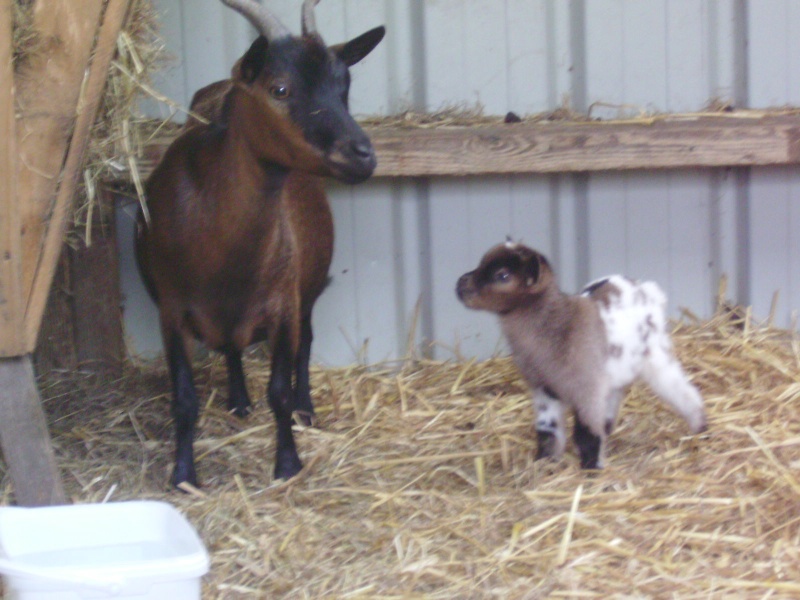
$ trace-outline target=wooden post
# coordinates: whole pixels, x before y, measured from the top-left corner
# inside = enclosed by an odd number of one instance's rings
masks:
[[[39,506],[66,503],[66,498],[50,442],[45,418],[36,384],[30,356],[11,358],[0,358],[0,444],[13,481],[16,501],[20,506]]]
[[[16,193],[16,159],[14,97],[14,78],[12,60],[12,0],[0,0],[0,356],[16,356],[24,353],[24,342],[22,336],[23,298],[21,282],[21,244],[19,208]]]
[[[74,320],[74,346],[78,362],[92,371],[116,378],[122,376],[122,367],[125,355],[124,331],[122,326],[121,309],[122,302],[120,289],[116,227],[113,217],[103,228],[105,234],[100,234],[99,220],[91,225],[97,229],[90,247],[69,250],[72,316]],[[103,203],[113,207],[113,192],[103,189],[99,192]]]
[[[21,505],[29,506],[64,503],[66,499],[55,462],[29,356],[19,357],[26,352],[23,336],[24,299],[21,281],[21,234],[19,204],[17,193],[17,160],[15,139],[14,76],[12,61],[12,0],[0,0],[0,356],[17,358],[0,358],[0,444],[14,484],[16,500]]]
[[[104,0],[36,0],[33,4],[33,24],[44,45],[41,51],[34,53],[16,75],[18,117],[16,131],[18,162],[18,195],[22,224],[22,281],[26,302],[29,297],[39,265],[48,224],[53,214],[53,202],[64,163],[64,159],[79,110],[85,75],[95,41],[104,4]],[[32,352],[31,335],[26,335],[27,352]]]
[[[83,159],[88,143],[91,128],[95,121],[108,77],[109,66],[116,52],[116,42],[128,12],[130,0],[109,0],[104,14],[85,87],[61,179],[36,268],[25,316],[25,336],[31,352],[35,346],[51,285],[63,244],[63,238],[68,223],[77,182],[80,178]]]
[[[128,10],[129,0],[35,0],[33,21],[46,46],[32,57],[21,73],[14,74],[11,62],[12,0],[0,0],[0,184],[0,444],[14,484],[17,503],[30,506],[64,503],[66,499],[55,460],[35,380],[31,358],[63,239],[71,203],[90,131],[99,105],[118,34]],[[20,116],[17,120],[14,106],[19,106]]]

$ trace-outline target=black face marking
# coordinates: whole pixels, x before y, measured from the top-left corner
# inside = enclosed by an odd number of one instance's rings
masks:
[[[491,261],[483,268],[478,272],[477,282],[480,287],[493,283],[499,282],[498,275],[501,273],[507,273],[511,274],[516,273],[522,268],[522,259],[517,255],[507,255]]]
[[[543,392],[548,396],[553,399],[558,400],[560,399],[553,389],[548,386],[543,387]]]
[[[286,38],[273,43],[263,70],[263,76],[269,78],[271,90],[281,87],[286,88],[283,101],[292,119],[303,132],[305,139],[324,152],[328,152],[340,137],[350,137],[356,133],[364,135],[348,113],[349,72],[343,61],[337,58],[316,38]]]
[[[597,469],[599,466],[599,455],[602,441],[600,437],[592,433],[590,429],[581,422],[577,414],[576,415],[574,429],[574,438],[579,451],[581,469]]]
[[[331,51],[318,36],[307,36],[302,38],[286,37],[269,43],[263,38],[257,39],[243,59],[240,67],[241,77],[245,83],[258,87],[261,93],[266,94],[279,111],[287,115],[306,141],[323,155],[333,169],[333,176],[348,183],[357,183],[369,177],[375,169],[376,159],[373,147],[367,135],[349,113],[348,104],[350,81],[348,65],[341,56],[342,47]],[[365,49],[357,47],[350,49],[357,54]],[[371,40],[376,44],[381,37]]]
[[[604,428],[606,436],[608,436],[612,433],[614,425],[613,421],[611,419],[607,419],[605,423]]]

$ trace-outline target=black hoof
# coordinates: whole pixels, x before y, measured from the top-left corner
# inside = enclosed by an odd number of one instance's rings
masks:
[[[251,414],[252,410],[251,406],[249,405],[233,406],[229,406],[229,411],[235,416],[241,418],[246,418]]]
[[[293,417],[296,423],[302,426],[307,427],[311,427],[316,426],[317,421],[316,416],[313,411],[309,412],[304,410],[297,410],[293,412]]]
[[[579,451],[580,461],[580,465],[582,469],[599,469],[599,464],[602,445],[602,440],[599,436],[594,434],[587,426],[582,423],[576,414],[574,433],[574,438]]]
[[[552,432],[546,431],[537,431],[537,452],[535,458],[537,461],[542,459],[551,457],[555,454],[556,436]]]
[[[294,408],[294,413],[303,413],[309,415],[314,416],[314,409],[313,402],[310,395],[298,394],[295,399]]]
[[[195,470],[193,465],[189,467],[187,467],[180,465],[176,465],[171,478],[172,485],[176,488],[180,489],[180,484],[187,483],[195,487],[199,487]]]
[[[302,469],[303,465],[299,457],[296,452],[288,452],[283,455],[277,457],[274,475],[276,480],[286,480],[290,479],[299,473]]]
[[[599,471],[601,468],[597,457],[592,457],[588,458],[580,457],[580,465],[582,469],[587,470]]]

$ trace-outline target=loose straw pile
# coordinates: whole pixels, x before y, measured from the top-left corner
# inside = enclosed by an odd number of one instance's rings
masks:
[[[678,323],[675,336],[678,353],[705,397],[711,426],[706,435],[688,436],[686,425],[639,386],[632,389],[609,447],[607,468],[598,474],[580,471],[572,444],[561,462],[534,462],[535,443],[529,394],[508,358],[465,363],[420,360],[402,365],[315,370],[312,377],[320,427],[297,431],[297,439],[306,469],[290,483],[272,483],[274,428],[264,397],[267,380],[266,361],[259,351],[248,356],[247,369],[256,411],[244,422],[225,413],[226,377],[223,361],[215,359],[197,365],[196,376],[203,408],[196,448],[202,488],[186,494],[167,490],[173,451],[167,376],[163,367],[130,365],[127,377],[111,384],[73,373],[41,382],[54,442],[68,492],[75,502],[152,498],[173,501],[197,527],[212,556],[211,572],[204,580],[203,598],[708,598],[800,598],[800,344],[796,335],[755,325],[723,311],[708,323]],[[13,492],[7,474],[2,473],[2,502],[11,503]]]

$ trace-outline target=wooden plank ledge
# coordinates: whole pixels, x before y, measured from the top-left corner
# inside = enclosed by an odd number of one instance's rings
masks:
[[[769,115],[759,117],[731,115],[655,118],[651,120],[576,122],[569,121],[486,125],[467,127],[410,128],[366,126],[379,158],[375,177],[407,177],[452,176],[660,169],[794,165],[800,163],[800,114]],[[148,176],[175,134],[154,139],[145,149],[139,164],[142,177]]]

